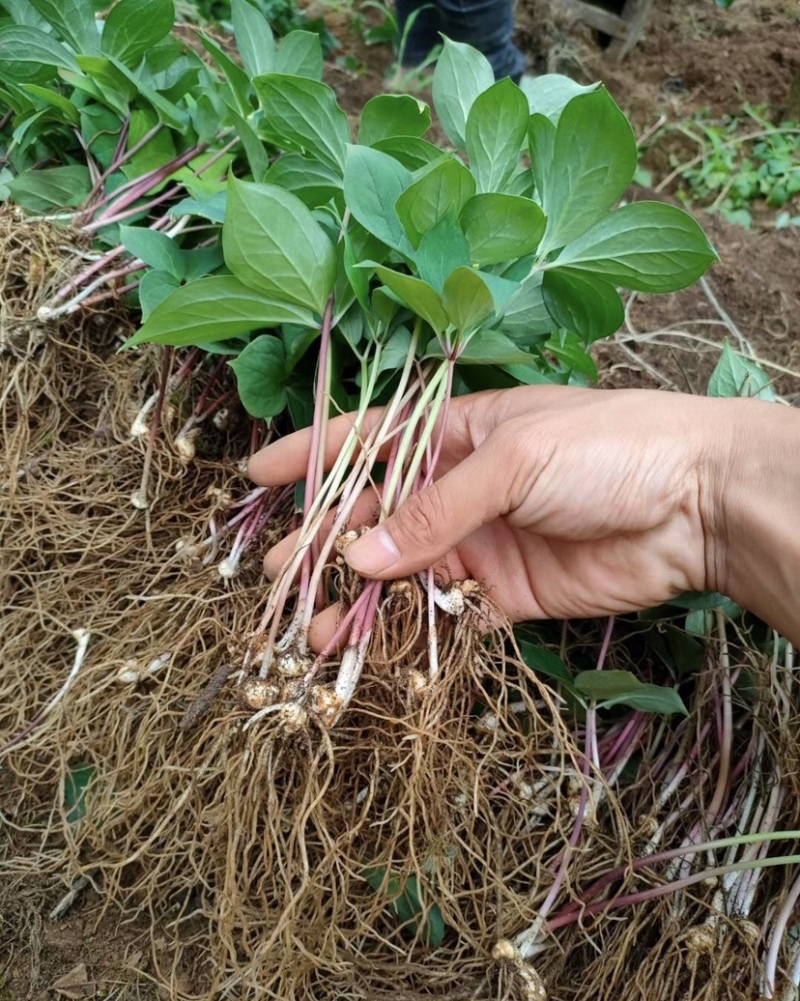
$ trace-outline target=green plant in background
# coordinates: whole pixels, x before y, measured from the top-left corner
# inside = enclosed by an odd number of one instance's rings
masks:
[[[681,170],[683,183],[680,192],[685,201],[700,205],[748,228],[752,225],[754,209],[776,210],[775,227],[800,224],[800,128],[788,122],[776,127],[766,119],[766,109],[746,106],[742,115],[728,116],[721,120],[711,120],[706,112],[698,115],[690,125],[681,129],[702,146],[704,153]]]
[[[299,8],[296,0],[249,0],[268,22],[274,34],[279,38],[295,30],[305,30],[319,34],[324,53],[328,55],[338,47],[338,42],[330,32],[321,16],[310,16],[308,12]],[[177,0],[176,5],[179,18],[195,23],[206,24],[214,24],[227,33],[233,30],[231,0]]]

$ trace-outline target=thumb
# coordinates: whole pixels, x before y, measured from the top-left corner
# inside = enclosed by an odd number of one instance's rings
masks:
[[[502,450],[491,447],[490,435],[481,446],[432,485],[411,496],[385,521],[349,545],[344,554],[347,563],[358,573],[369,578],[390,579],[408,576],[433,565],[481,526],[507,511],[508,501],[500,475],[502,467]]]

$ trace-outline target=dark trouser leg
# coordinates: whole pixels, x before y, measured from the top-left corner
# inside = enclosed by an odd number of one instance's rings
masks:
[[[490,62],[496,79],[510,77],[517,81],[526,68],[526,59],[513,42],[514,23],[513,0],[436,0],[442,23],[441,31],[454,41],[467,43],[480,50]]]
[[[417,12],[409,31],[402,57],[403,65],[408,67],[420,65],[435,47],[441,44],[441,38],[439,34],[443,30],[438,5],[431,0],[426,4],[425,0],[396,0],[397,19],[401,38],[410,19]]]

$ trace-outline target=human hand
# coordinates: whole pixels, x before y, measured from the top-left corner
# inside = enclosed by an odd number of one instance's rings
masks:
[[[363,576],[385,579],[403,577],[433,565],[442,579],[475,578],[485,585],[492,600],[512,620],[599,616],[651,607],[684,591],[717,587],[713,500],[717,496],[731,437],[716,400],[643,390],[607,391],[538,386],[485,392],[452,400],[434,485],[408,499],[391,517],[346,548],[346,561]],[[249,472],[262,485],[286,484],[304,476],[311,431],[300,431],[272,444],[251,458]],[[274,546],[265,559],[267,573],[274,577],[293,550],[294,536]],[[312,645],[323,645],[335,626],[336,610],[326,610],[312,626]],[[329,425],[329,459],[333,459],[351,423],[345,415]],[[360,502],[354,525],[374,519],[379,504],[374,494]]]

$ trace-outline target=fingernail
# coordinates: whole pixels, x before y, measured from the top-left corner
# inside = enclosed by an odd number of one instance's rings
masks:
[[[345,550],[344,555],[347,562],[355,571],[366,576],[370,576],[384,572],[396,563],[400,557],[400,552],[386,529],[382,528],[376,528],[350,544]]]

